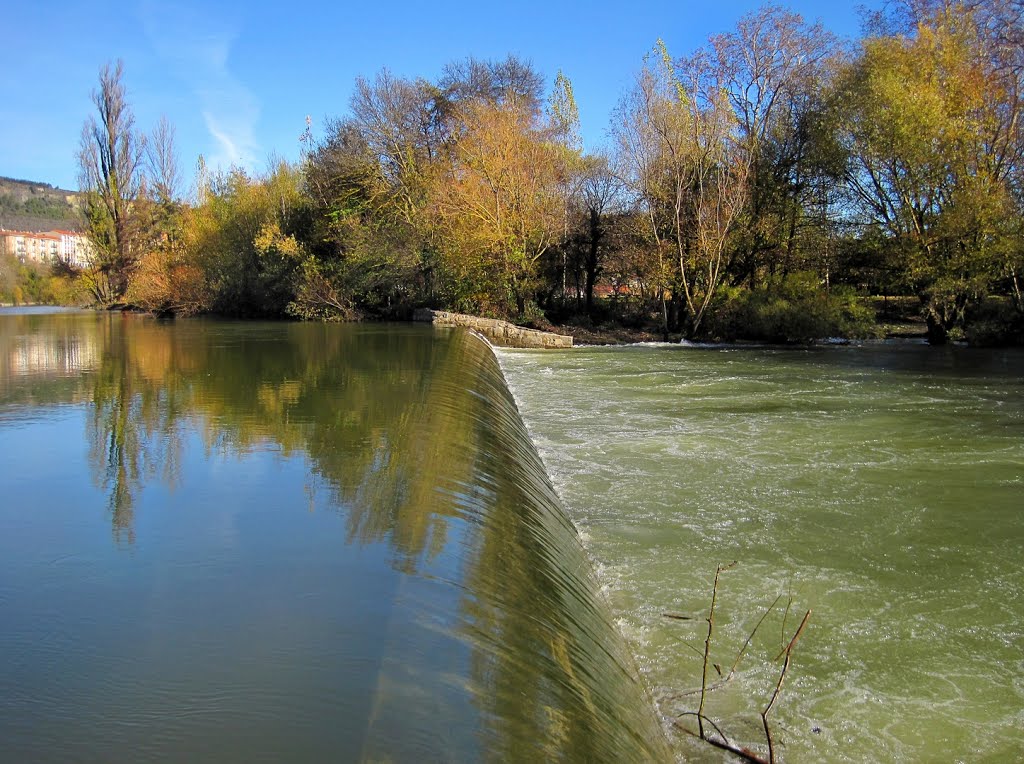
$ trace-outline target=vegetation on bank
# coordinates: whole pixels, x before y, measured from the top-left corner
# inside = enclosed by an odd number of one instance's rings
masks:
[[[541,325],[549,321],[587,328],[614,325],[696,339],[748,338],[781,341],[878,333],[876,318],[863,299],[871,294],[910,298],[931,341],[1020,342],[1024,337],[1024,23],[1019,2],[906,0],[871,19],[854,46],[783,8],[765,6],[687,56],[675,59],[660,41],[649,53],[611,120],[612,147],[596,154],[583,149],[571,81],[560,72],[549,89],[533,67],[518,59],[454,62],[435,80],[399,78],[387,71],[358,81],[348,110],[317,137],[307,130],[299,163],[275,162],[259,175],[244,171],[208,172],[200,157],[192,198],[185,202],[169,124],[147,136],[135,128],[119,65],[103,69],[79,155],[87,221],[97,257],[80,281],[98,303],[129,303],[160,313],[295,317],[320,320],[407,316],[415,306],[441,308]]]
[[[80,274],[61,264],[46,264],[29,261],[22,262],[12,255],[0,255],[0,305],[48,304],[53,305],[85,305],[88,300],[88,294],[84,291]]]

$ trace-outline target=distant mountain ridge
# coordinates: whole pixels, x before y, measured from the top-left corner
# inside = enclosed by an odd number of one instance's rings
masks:
[[[0,228],[10,230],[33,231],[44,231],[58,229],[82,231],[83,225],[81,213],[81,196],[78,192],[57,188],[49,184],[0,176]]]

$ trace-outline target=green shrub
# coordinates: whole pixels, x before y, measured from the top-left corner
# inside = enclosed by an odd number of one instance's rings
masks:
[[[852,338],[874,336],[875,332],[873,312],[859,301],[851,290],[839,289],[826,292],[812,273],[792,274],[778,284],[752,290],[735,287],[720,288],[706,323],[706,331],[710,337],[727,340],[745,339],[781,343],[800,343],[828,337]]]

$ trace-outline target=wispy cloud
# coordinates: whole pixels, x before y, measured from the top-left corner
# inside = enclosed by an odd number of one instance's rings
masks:
[[[158,56],[170,66],[192,91],[199,103],[199,109],[211,138],[212,149],[206,158],[208,166],[225,169],[234,164],[251,168],[262,153],[256,137],[256,128],[260,115],[260,104],[257,98],[229,68],[230,50],[238,33],[230,23],[218,18],[205,6],[201,11],[186,4],[143,0],[140,5],[140,15],[148,38]]]

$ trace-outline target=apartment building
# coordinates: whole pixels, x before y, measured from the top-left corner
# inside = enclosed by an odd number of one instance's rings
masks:
[[[88,266],[91,254],[91,245],[86,236],[78,232],[59,230],[40,232],[11,231],[0,229],[0,254],[13,256],[22,261],[45,262],[59,260],[78,268]]]
[[[60,239],[60,252],[59,257],[66,263],[77,268],[83,268],[89,265],[92,253],[92,246],[87,236],[79,232],[60,230],[55,230],[47,233],[58,235]]]

